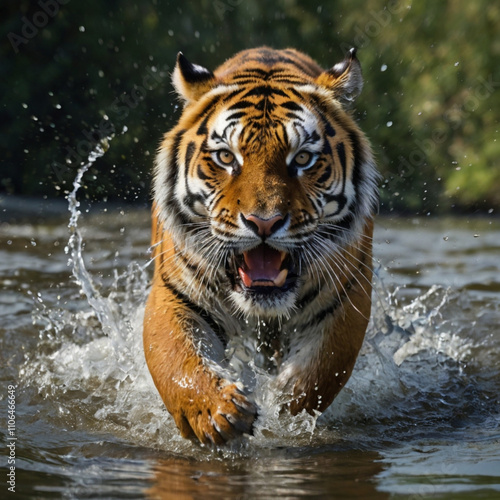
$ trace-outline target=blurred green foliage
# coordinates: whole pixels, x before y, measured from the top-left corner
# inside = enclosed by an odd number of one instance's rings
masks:
[[[192,61],[212,69],[239,50],[264,44],[280,48],[291,46],[305,51],[326,68],[336,64],[350,46],[358,46],[366,85],[356,104],[356,118],[373,143],[382,175],[382,209],[403,211],[416,214],[445,212],[451,210],[491,210],[500,208],[500,144],[499,125],[500,95],[500,3],[487,0],[433,2],[429,0],[343,0],[313,3],[309,0],[201,0],[194,2],[151,0],[112,0],[107,2],[67,0],[9,0],[0,6],[2,37],[0,60],[1,129],[0,188],[3,192],[30,195],[63,195],[70,187],[78,167],[100,137],[115,134],[108,152],[93,165],[85,185],[88,198],[97,199],[148,200],[153,156],[163,133],[171,127],[179,115],[169,78],[179,49]]]

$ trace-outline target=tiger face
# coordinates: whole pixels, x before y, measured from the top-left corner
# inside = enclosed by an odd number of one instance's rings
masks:
[[[186,272],[197,284],[195,295],[209,288],[230,302],[241,314],[263,317],[290,316],[304,290],[336,273],[341,275],[341,262],[329,262],[329,257],[359,238],[367,219],[373,214],[376,198],[376,173],[369,146],[345,107],[346,103],[360,92],[362,84],[360,66],[352,50],[344,61],[325,72],[308,57],[293,50],[278,51],[262,48],[242,52],[213,72],[192,64],[180,53],[172,80],[185,104],[178,125],[166,137],[157,159],[154,191],[160,217],[171,233],[178,251],[186,253]]]

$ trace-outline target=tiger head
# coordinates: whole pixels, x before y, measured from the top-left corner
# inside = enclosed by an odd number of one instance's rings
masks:
[[[191,63],[180,52],[173,75],[174,86],[184,105],[177,127],[166,135],[157,157],[154,187],[154,195],[160,218],[178,248],[194,256],[185,258],[198,268],[197,275],[208,274],[214,288],[246,315],[265,317],[289,315],[307,284],[331,275],[327,265],[320,269],[327,256],[338,253],[361,237],[365,224],[373,215],[377,202],[376,171],[369,144],[349,113],[348,106],[362,88],[361,69],[353,49],[341,63],[325,71],[306,55],[292,49],[276,50],[264,47],[240,52],[213,72]]]

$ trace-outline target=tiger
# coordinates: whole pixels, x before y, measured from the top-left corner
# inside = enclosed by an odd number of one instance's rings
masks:
[[[363,77],[355,48],[348,51],[341,62],[324,71],[313,59],[298,50],[261,47],[241,51],[213,71],[191,62],[179,51],[172,77],[173,86],[181,103],[178,122],[163,138],[154,163],[152,219],[152,254],[154,274],[144,316],[143,340],[146,362],[155,385],[182,436],[207,445],[221,445],[237,437],[252,434],[260,411],[254,399],[256,381],[241,377],[227,353],[233,339],[254,339],[258,328],[259,347],[250,357],[270,375],[278,394],[290,395],[275,407],[294,416],[303,411],[313,414],[324,412],[349,379],[362,344],[370,317],[372,285],[372,232],[378,205],[378,174],[370,143],[355,121],[351,104],[363,87]]]

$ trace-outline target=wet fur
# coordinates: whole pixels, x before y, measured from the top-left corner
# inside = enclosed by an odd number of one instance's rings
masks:
[[[376,171],[369,144],[345,107],[361,91],[362,82],[360,67],[354,53],[326,72],[307,56],[294,50],[277,51],[263,47],[239,53],[212,73],[180,56],[172,79],[185,107],[177,125],[166,134],[157,156],[155,173],[152,242],[154,249],[155,271],[144,322],[144,346],[147,363],[158,391],[184,437],[196,436],[201,442],[221,444],[238,435],[250,432],[258,411],[237,375],[228,365],[225,350],[229,339],[248,334],[248,319],[266,318],[269,324],[279,325],[270,333],[276,388],[292,396],[288,406],[291,413],[325,411],[349,378],[364,337],[371,309],[372,247],[373,216],[377,205]],[[289,254],[298,275],[290,291],[262,296],[240,292],[226,266],[232,254],[260,245],[261,239],[242,224],[241,219],[251,213],[267,220],[277,213],[282,214],[286,223],[266,239],[266,243]],[[315,162],[304,170],[294,167],[294,155],[305,149],[314,153]],[[222,147],[234,153],[235,161],[231,167],[214,163],[213,152]]]

